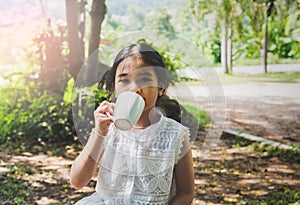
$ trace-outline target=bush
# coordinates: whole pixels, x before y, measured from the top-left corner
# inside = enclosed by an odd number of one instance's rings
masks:
[[[23,87],[9,86],[1,87],[0,92],[3,97],[0,103],[1,107],[0,112],[0,143],[17,152],[24,151],[24,148],[35,144],[39,144],[43,142],[48,142],[60,140],[64,141],[73,139],[72,136],[73,130],[72,121],[71,104],[64,102],[62,97],[56,94],[45,92],[39,96],[34,96]]]

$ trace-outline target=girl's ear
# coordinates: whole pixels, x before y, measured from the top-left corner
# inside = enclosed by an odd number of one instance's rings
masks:
[[[163,88],[159,88],[158,92],[158,96],[162,96],[165,92],[165,89]]]
[[[165,95],[166,87],[165,85],[162,81],[160,84],[159,82],[158,92],[158,96],[162,96],[164,93]]]

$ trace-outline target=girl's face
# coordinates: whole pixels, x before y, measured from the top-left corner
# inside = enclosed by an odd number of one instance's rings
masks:
[[[156,102],[158,97],[162,95],[164,90],[160,88],[157,77],[154,71],[154,68],[146,65],[144,63],[140,56],[134,55],[123,60],[119,65],[116,70],[115,82],[114,87],[115,95],[117,98],[119,94],[125,91],[130,91],[138,93],[145,101],[145,105],[144,112],[150,110],[155,107]]]

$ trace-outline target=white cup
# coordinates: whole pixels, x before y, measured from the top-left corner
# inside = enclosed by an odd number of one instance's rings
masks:
[[[131,129],[136,124],[140,117],[143,111],[145,106],[145,102],[143,98],[139,95],[138,94],[133,92],[125,91],[120,94],[117,99],[115,105],[114,111],[114,115],[112,116],[111,117],[114,122],[115,126],[119,129],[123,131],[127,131]]]

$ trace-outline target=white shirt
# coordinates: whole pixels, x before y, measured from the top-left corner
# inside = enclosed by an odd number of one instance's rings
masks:
[[[186,153],[190,149],[189,136],[189,132],[188,128],[169,118],[161,116],[160,121],[140,131],[119,131],[113,124],[110,126],[109,133],[105,140],[104,148],[105,150],[102,158],[100,162],[100,166],[96,188],[96,193],[78,202],[77,204],[96,204],[115,205],[119,204],[134,205],[161,205],[166,204],[170,201],[174,185],[173,180],[174,166]]]

